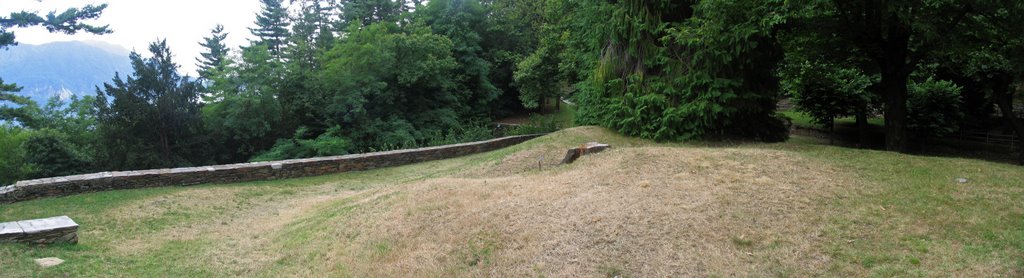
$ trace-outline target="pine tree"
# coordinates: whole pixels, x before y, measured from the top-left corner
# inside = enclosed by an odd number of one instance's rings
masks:
[[[265,44],[273,57],[281,59],[283,50],[286,46],[289,35],[288,29],[289,25],[287,9],[282,4],[281,0],[261,0],[263,7],[262,11],[257,14],[256,28],[249,28],[253,35],[259,38],[252,44]]]
[[[210,80],[214,71],[222,71],[224,67],[224,63],[229,50],[224,41],[229,33],[224,33],[224,26],[219,24],[212,29],[210,36],[204,38],[205,41],[198,43],[207,50],[199,55],[202,57],[196,57],[199,76],[203,79]]]
[[[134,52],[129,56],[135,73],[124,79],[116,75],[111,83],[106,83],[101,91],[98,87],[96,101],[98,129],[101,139],[101,151],[106,167],[120,170],[173,167],[200,164],[205,162],[200,136],[201,128],[199,93],[202,89],[201,84],[177,72],[178,66],[173,62],[171,53],[164,40],[150,44],[149,50],[153,57],[145,58]]]

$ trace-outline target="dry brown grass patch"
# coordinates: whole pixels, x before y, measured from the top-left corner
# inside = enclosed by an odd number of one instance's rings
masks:
[[[332,247],[306,250],[337,260],[353,274],[374,276],[503,275],[517,276],[542,274],[556,276],[599,275],[608,268],[637,276],[734,275],[820,275],[830,259],[822,250],[823,205],[819,200],[835,195],[846,181],[840,172],[780,151],[761,150],[643,147],[618,149],[583,158],[577,164],[523,174],[511,174],[497,178],[465,177],[438,178],[391,188],[400,191],[402,197],[386,201],[382,209],[360,210],[341,219],[333,227],[357,235],[349,240],[326,243]],[[511,155],[504,161],[515,164],[517,155]]]

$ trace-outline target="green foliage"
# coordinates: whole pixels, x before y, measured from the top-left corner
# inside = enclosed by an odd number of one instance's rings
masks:
[[[8,28],[22,28],[36,26],[44,27],[49,33],[75,34],[81,31],[93,34],[107,34],[112,32],[107,26],[96,26],[81,22],[98,18],[107,6],[105,3],[98,5],[87,5],[81,8],[70,8],[59,14],[54,11],[49,13],[44,17],[35,13],[24,11],[11,13],[8,17],[0,16],[0,50],[6,50],[9,46],[17,44],[15,34]],[[15,120],[23,122],[27,121],[33,105],[29,99],[10,93],[22,90],[16,84],[6,84],[0,77],[0,117],[0,122]],[[8,103],[15,104],[11,108]]]
[[[558,118],[538,115],[531,115],[527,123],[522,125],[516,126],[505,134],[510,136],[517,135],[525,135],[547,133],[554,132],[563,128],[565,128],[564,123],[560,122]]]
[[[403,0],[340,0],[339,5],[343,7],[343,11],[341,14],[341,23],[343,28],[348,29],[353,27],[362,28],[373,24],[385,22],[392,23],[397,22],[401,13],[407,10],[407,1]]]
[[[485,23],[488,15],[488,9],[476,1],[450,0],[436,0],[430,2],[415,14],[432,29],[433,33],[446,38],[451,41],[451,50],[458,67],[451,72],[451,78],[455,81],[450,89],[452,95],[456,97],[459,105],[454,110],[462,116],[470,118],[485,117],[491,113],[494,104],[501,92],[491,81],[490,76],[493,64],[484,58],[486,51],[483,47],[483,37],[487,32]]]
[[[203,42],[198,43],[205,49],[205,52],[200,53],[200,57],[196,58],[200,78],[210,79],[216,70],[223,71],[229,49],[224,42],[228,34],[224,32],[224,26],[219,24],[212,29],[210,36],[203,38]]]
[[[282,57],[283,50],[286,46],[289,35],[288,30],[289,23],[288,20],[288,11],[282,4],[282,0],[260,0],[262,4],[262,9],[256,16],[256,28],[249,28],[250,32],[258,38],[254,43],[266,46],[271,55],[276,58]]]
[[[779,119],[774,116],[775,99],[778,89],[778,82],[774,75],[774,68],[782,55],[772,30],[783,21],[780,1],[703,1],[695,3],[684,3],[676,1],[625,1],[609,4],[597,14],[580,16],[612,19],[601,31],[609,38],[593,49],[602,49],[599,63],[593,70],[590,80],[581,85],[581,94],[576,97],[581,106],[577,122],[607,126],[627,135],[660,140],[681,140],[697,138],[709,134],[729,134],[769,141],[783,140],[788,136]]]
[[[424,26],[411,26],[401,27],[388,23],[379,23],[360,29],[350,28],[349,37],[326,54],[324,70],[319,73],[317,87],[324,91],[322,106],[317,118],[322,126],[341,126],[344,137],[351,139],[357,150],[366,150],[376,146],[417,146],[428,140],[427,135],[450,130],[461,126],[458,111],[462,105],[452,91],[457,86],[453,75],[458,65],[452,55],[452,42],[445,37],[433,34]]]
[[[81,8],[70,8],[59,14],[56,11],[50,12],[44,17],[34,13],[24,11],[12,13],[6,17],[0,16],[0,50],[6,49],[10,45],[16,44],[15,35],[7,29],[15,27],[22,28],[36,26],[41,26],[51,33],[75,34],[80,31],[95,34],[107,34],[113,32],[106,26],[95,26],[80,21],[98,19],[108,4],[101,4],[99,5],[87,5]]]
[[[964,116],[960,109],[961,101],[961,87],[949,81],[935,80],[930,78],[922,82],[915,82],[910,84],[908,106],[908,129],[922,136],[937,136],[949,134],[959,130],[959,124]]]
[[[488,140],[494,138],[493,131],[491,127],[484,125],[475,125],[467,124],[467,125],[449,130],[447,134],[445,134],[439,131],[434,131],[434,133],[426,135],[427,141],[423,146],[436,146],[461,143],[468,142]]]
[[[165,41],[159,41],[151,44],[149,49],[153,57],[145,58],[134,52],[130,55],[134,73],[125,79],[115,76],[111,83],[106,83],[103,90],[97,90],[98,131],[100,135],[100,159],[107,168],[121,170],[159,168],[200,164],[205,162],[203,141],[200,136],[201,128],[199,93],[201,85],[196,81],[180,76]]]
[[[305,128],[299,128],[292,139],[281,139],[268,151],[254,157],[251,161],[268,161],[303,158],[323,156],[331,156],[348,154],[351,146],[348,140],[339,136],[340,132],[340,127],[335,126],[313,139],[301,139],[307,136],[308,130]]]
[[[792,99],[798,110],[812,117],[814,122],[821,125],[830,126],[835,118],[851,116],[855,115],[858,108],[874,103],[874,96],[867,88],[876,82],[871,78],[863,74],[859,70],[841,67],[837,65],[806,62],[795,66],[794,73],[787,80],[787,85],[792,91]]]
[[[554,98],[557,100],[561,94],[563,82],[556,77],[559,76],[558,62],[554,51],[547,46],[543,46],[538,50],[524,59],[517,65],[517,69],[514,76],[516,86],[519,88],[520,92],[519,98],[524,107],[534,109],[539,108],[545,99]]]
[[[31,122],[34,109],[38,108],[37,104],[29,98],[13,94],[23,89],[15,84],[5,84],[2,78],[0,80],[0,122],[8,122],[15,121],[23,123]]]
[[[208,90],[207,103],[202,109],[202,116],[204,127],[212,145],[221,147],[213,150],[215,161],[224,163],[248,161],[252,156],[269,148],[274,144],[282,118],[282,108],[279,101],[275,96],[276,87],[279,81],[265,77],[274,75],[282,70],[282,64],[272,59],[266,45],[256,45],[243,49],[242,61],[236,64],[227,60],[223,71],[215,72],[211,79],[211,86]]]
[[[25,151],[21,147],[24,142],[31,136],[31,131],[22,128],[0,123],[0,149],[5,150],[0,153],[0,186],[12,184],[17,181],[27,178],[30,174],[31,168],[25,161]]]
[[[57,131],[47,129],[36,132],[29,137],[20,147],[24,150],[25,158],[25,162],[31,170],[30,178],[38,178],[64,176],[85,173],[92,170],[91,166],[93,162],[91,157],[81,149],[74,145],[66,134],[61,133]]]

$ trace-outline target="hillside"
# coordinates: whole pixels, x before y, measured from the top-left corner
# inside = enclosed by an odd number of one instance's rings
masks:
[[[128,57],[129,51],[122,47],[99,42],[90,42],[70,41],[68,42],[57,42],[39,45],[21,44],[0,52],[0,77],[7,83],[16,83],[24,88],[19,95],[27,96],[43,105],[51,97],[57,95],[67,97],[71,94],[78,95],[95,95],[95,87],[110,81],[118,71],[123,75],[132,73]]]
[[[79,245],[46,247],[0,244],[0,264],[10,276],[346,276],[368,277],[505,276],[677,277],[682,276],[1016,276],[1024,274],[1024,172],[1019,167],[974,160],[925,157],[832,147],[802,136],[780,144],[662,144],[622,137],[597,127],[580,127],[562,131],[496,152],[394,168],[301,179],[236,184],[115,191],[0,205],[0,221],[66,215],[81,223]],[[586,157],[571,165],[554,166],[567,147],[592,140],[613,144],[612,150]],[[31,259],[54,256],[68,261],[42,271]]]

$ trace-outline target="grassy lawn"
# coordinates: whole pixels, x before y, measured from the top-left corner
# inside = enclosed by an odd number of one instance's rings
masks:
[[[926,157],[834,147],[818,139],[798,137],[780,144],[738,144],[718,143],[662,144],[622,137],[600,128],[582,127],[562,131],[516,146],[489,153],[394,168],[301,179],[234,184],[113,191],[0,205],[0,221],[68,215],[81,224],[79,245],[47,246],[0,244],[0,276],[119,276],[123,277],[216,276],[635,276],[1024,276],[1024,170],[1020,167],[976,160]],[[589,141],[610,142],[614,149],[580,159],[576,164],[556,166],[565,148]],[[67,262],[45,270],[35,265],[32,259],[54,256]]]
[[[813,122],[813,119],[809,116],[802,112],[790,110],[791,111],[780,111],[780,113],[792,119],[793,124],[797,127],[811,129],[827,130],[827,128]],[[856,121],[855,117],[846,117],[842,118],[836,118],[836,126],[847,126],[856,127]],[[869,125],[880,126],[884,126],[884,118],[879,117],[868,118]]]

